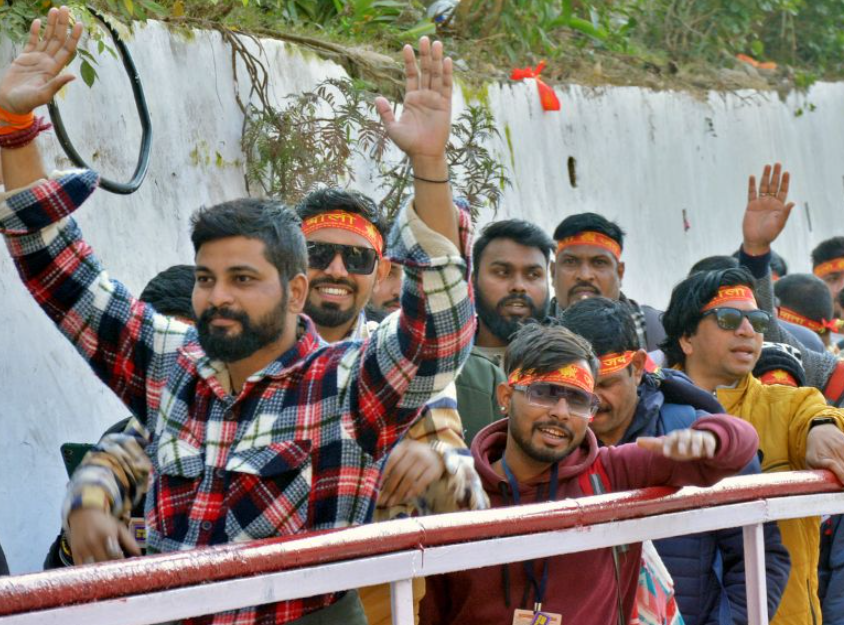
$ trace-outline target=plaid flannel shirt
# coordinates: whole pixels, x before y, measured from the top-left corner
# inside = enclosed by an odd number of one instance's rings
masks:
[[[237,397],[226,391],[227,369],[223,363],[212,361],[201,351],[194,328],[163,316],[130,295],[124,286],[108,277],[71,216],[98,184],[95,172],[77,170],[7,196],[0,203],[0,227],[19,272],[38,303],[102,380],[115,392],[152,435],[147,451],[153,463],[150,494],[146,501],[148,552],[168,551],[355,525],[368,521],[374,507],[381,459],[408,429],[428,399],[445,389],[469,354],[474,330],[473,307],[468,279],[469,221],[460,211],[461,249],[426,227],[409,205],[399,216],[392,240],[392,255],[401,258],[406,270],[401,313],[375,329],[368,341],[324,345],[309,320],[301,318],[297,343],[270,365],[249,377]],[[238,625],[286,623],[330,604],[338,597],[326,595],[210,615],[194,621]]]

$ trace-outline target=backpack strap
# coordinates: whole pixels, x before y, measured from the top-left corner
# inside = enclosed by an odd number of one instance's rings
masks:
[[[844,361],[839,361],[833,373],[830,377],[824,390],[824,397],[836,407],[841,407],[844,402]]]
[[[599,456],[586,471],[578,476],[579,484],[583,493],[588,496],[605,494],[612,491],[608,475]],[[626,625],[623,609],[623,603],[620,591],[621,587],[619,553],[625,553],[630,549],[628,545],[611,546],[615,572],[617,595],[617,603],[618,625]]]

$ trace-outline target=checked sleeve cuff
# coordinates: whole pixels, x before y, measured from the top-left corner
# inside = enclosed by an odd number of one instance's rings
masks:
[[[98,173],[89,170],[76,170],[68,172],[55,172],[49,180],[41,180],[22,190],[13,190],[0,195],[0,234],[9,235],[24,235],[34,233],[60,221],[71,214],[84,203],[97,187],[99,179]]]

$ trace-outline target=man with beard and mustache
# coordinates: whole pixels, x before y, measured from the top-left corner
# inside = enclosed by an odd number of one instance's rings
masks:
[[[664,335],[660,319],[660,311],[648,306],[642,306],[626,297],[621,290],[622,282],[625,272],[625,264],[621,259],[625,234],[619,225],[595,213],[588,212],[569,216],[560,223],[553,234],[558,247],[552,269],[555,297],[552,314],[559,317],[567,307],[585,298],[601,296],[625,303],[630,309],[635,321],[641,348],[650,352],[656,350]]]
[[[641,436],[659,436],[686,427],[705,414],[726,412],[711,394],[698,387],[681,372],[674,370],[661,370],[654,374],[645,372],[646,352],[640,348],[634,321],[627,306],[621,302],[597,297],[583,300],[567,308],[561,320],[562,325],[590,342],[601,363],[594,391],[600,403],[590,427],[601,446],[631,443]],[[748,622],[743,535],[740,527],[654,541],[655,545],[673,579],[676,599],[686,625],[732,625]],[[765,540],[768,613],[773,617],[779,604],[789,573],[789,556],[775,524],[765,524]],[[755,457],[742,474],[761,473],[759,461]]]
[[[296,206],[309,252],[308,272],[309,290],[304,310],[314,323],[318,333],[327,342],[368,339],[379,323],[367,320],[365,308],[378,285],[384,282],[392,269],[391,261],[384,257],[385,220],[374,201],[358,192],[335,189],[322,189],[309,194]],[[385,464],[374,517],[374,521],[487,507],[487,501],[463,438],[461,421],[457,406],[454,385],[450,384],[445,390],[430,401],[405,437],[392,449]],[[389,583],[359,590],[370,625],[391,624],[391,596]],[[424,592],[424,578],[417,578],[414,582],[414,597],[417,605]]]
[[[751,426],[725,414],[699,418],[687,429],[675,431],[662,438],[640,438],[637,444],[601,448],[588,426],[599,404],[593,386],[598,362],[588,342],[564,328],[527,324],[510,340],[503,367],[509,379],[497,388],[497,399],[506,418],[485,428],[473,441],[472,453],[493,507],[499,507],[587,496],[590,474],[605,473],[612,492],[659,485],[683,486],[687,485],[708,486],[739,471],[754,455],[759,441]],[[517,622],[547,622],[560,616],[562,624],[599,625],[631,621],[641,564],[641,544],[631,544],[615,566],[612,548],[568,554],[530,562],[468,570],[430,578],[421,616],[422,625],[469,623],[514,623],[514,616],[528,617]],[[549,620],[537,620],[536,603]]]
[[[844,411],[826,405],[823,395],[816,388],[787,386],[778,384],[766,385],[752,375],[762,347],[763,335],[773,322],[772,315],[757,305],[756,283],[750,272],[742,268],[692,274],[674,288],[663,321],[667,336],[661,346],[666,355],[668,366],[683,370],[696,385],[715,396],[729,413],[752,424],[759,434],[762,472],[772,472],[810,469],[829,469],[844,483]],[[818,597],[819,517],[778,521],[782,539],[791,556],[791,572],[777,613],[772,623],[776,625],[803,625],[812,614],[815,620],[821,620]]]
[[[501,415],[494,397],[495,389],[504,378],[500,364],[511,337],[526,320],[543,322],[547,316],[549,301],[548,270],[553,242],[543,230],[533,223],[518,218],[489,223],[473,246],[473,267],[472,280],[476,296],[476,310],[478,318],[478,330],[470,357],[457,379],[457,401],[463,422],[465,440],[470,442],[482,428],[499,419]]]
[[[377,328],[369,340],[325,344],[302,312],[308,293],[306,244],[297,215],[273,200],[241,199],[198,210],[191,221],[196,270],[193,307],[199,321],[197,329],[157,313],[107,274],[71,216],[96,188],[98,175],[88,170],[59,173],[48,181],[34,139],[41,127],[31,111],[47,103],[73,76],[61,73],[75,52],[83,27],[64,7],[50,10],[43,39],[36,19],[27,44],[0,81],[0,124],[2,128],[3,173],[9,192],[0,196],[0,228],[22,280],[51,319],[152,436],[147,451],[154,467],[146,500],[147,552],[157,553],[346,527],[370,521],[383,459],[419,415],[426,402],[452,380],[468,354],[475,328],[468,272],[469,218],[452,203],[445,152],[451,123],[452,60],[444,58],[441,43],[419,42],[419,66],[411,45],[403,49],[407,82],[400,119],[383,97],[374,102],[390,138],[410,158],[414,177],[414,200],[399,214],[393,254],[407,261],[404,299],[415,303]],[[281,624],[299,621],[366,624],[355,591],[274,602],[188,620],[193,623]],[[104,485],[97,497],[82,499],[68,517],[71,545],[77,524],[97,524],[118,542],[117,519],[126,495],[116,481]],[[124,554],[107,553],[100,559],[120,559]]]

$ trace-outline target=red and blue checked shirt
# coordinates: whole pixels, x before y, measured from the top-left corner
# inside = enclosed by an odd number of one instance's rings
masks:
[[[70,215],[87,199],[98,183],[94,171],[72,172],[9,196],[0,205],[0,227],[21,276],[36,300],[99,376],[115,392],[152,435],[148,450],[154,468],[146,508],[148,553],[162,552],[363,524],[371,518],[377,492],[380,460],[412,424],[427,400],[445,388],[468,356],[475,328],[467,261],[451,242],[426,228],[410,206],[400,214],[394,233],[391,255],[400,259],[406,270],[401,312],[380,325],[367,340],[325,345],[307,318],[301,318],[298,342],[277,360],[248,378],[237,397],[226,390],[227,371],[223,363],[210,361],[199,346],[195,329],[163,316],[131,296],[122,284],[109,278]],[[238,625],[285,623],[333,603],[337,596],[326,595],[221,613],[196,621]],[[469,250],[468,219],[460,211],[462,252]]]

